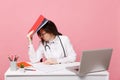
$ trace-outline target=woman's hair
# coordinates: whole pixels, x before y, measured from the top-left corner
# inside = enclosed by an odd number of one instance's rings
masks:
[[[63,35],[59,32],[58,31],[56,26],[52,21],[48,20],[48,22],[40,29],[42,29],[48,33],[52,34],[56,36],[57,35]],[[40,30],[37,32],[38,37],[39,36],[41,35]],[[42,40],[42,44],[44,42],[43,38]]]

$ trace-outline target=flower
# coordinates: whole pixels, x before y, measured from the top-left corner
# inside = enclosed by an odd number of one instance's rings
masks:
[[[24,68],[24,64],[20,64],[20,68]]]

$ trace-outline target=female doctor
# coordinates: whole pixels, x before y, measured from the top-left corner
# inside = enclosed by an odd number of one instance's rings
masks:
[[[30,37],[30,34],[32,34],[32,32],[28,35],[27,36],[29,43],[29,48],[28,52],[30,60],[33,63],[40,62],[43,57],[45,58],[43,63],[51,65],[54,64],[68,63],[73,62],[76,60],[76,54],[73,48],[71,43],[70,42],[69,38],[66,36],[64,36],[60,33],[58,31],[55,24],[52,21],[48,20],[48,21],[41,29],[37,31],[37,34],[41,41],[40,40],[40,44],[37,50],[35,52],[34,47],[32,43],[32,37]]]

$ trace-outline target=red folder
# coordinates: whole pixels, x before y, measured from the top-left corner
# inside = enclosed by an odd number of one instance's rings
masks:
[[[39,29],[44,25],[42,24],[46,24],[47,20],[48,19],[43,18],[45,17],[41,15],[39,17],[31,28],[28,32],[28,34],[32,31],[34,32],[29,36],[33,36],[34,33],[38,31],[38,29]]]

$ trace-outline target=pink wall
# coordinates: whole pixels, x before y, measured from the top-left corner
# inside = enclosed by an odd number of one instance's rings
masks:
[[[118,49],[120,46],[120,1],[118,0],[74,0],[76,1],[70,0],[11,0],[4,0],[0,1],[0,80],[3,80],[5,71],[7,70],[9,66],[9,62],[7,58],[8,55],[15,54],[19,55],[20,57],[19,61],[29,61],[27,52],[28,48],[27,47],[28,43],[27,42],[26,35],[29,29],[34,23],[40,14],[42,14],[49,19],[53,20],[56,24],[58,27],[59,31],[66,35],[68,35],[71,40],[72,43],[78,56],[77,60],[80,60],[81,52],[83,50],[91,49],[106,48],[112,48],[114,49],[112,58],[109,70],[110,74],[110,80],[120,80],[120,75],[119,77],[120,71],[120,54],[119,56],[120,50]],[[35,36],[34,43],[37,48],[38,39],[37,36]]]

